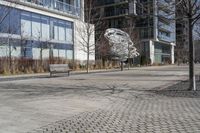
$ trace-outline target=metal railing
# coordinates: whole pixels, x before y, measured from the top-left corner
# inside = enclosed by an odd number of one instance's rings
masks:
[[[124,15],[128,15],[129,11],[128,13],[128,9],[117,9],[119,10],[115,10],[111,12],[106,12],[104,16],[107,17],[113,16]]]
[[[168,25],[161,22],[158,22],[158,27],[159,29],[163,29],[167,31],[173,32],[175,29],[176,28],[170,25],[172,24]]]
[[[158,13],[158,17],[162,17],[166,19],[168,19],[168,21],[170,21],[174,19],[175,17],[175,15],[170,13],[166,13],[165,11],[161,10],[159,10]]]
[[[38,6],[53,10],[54,10],[65,13],[76,16],[78,16],[79,18],[80,14],[80,8],[70,4],[66,3],[56,0],[19,0],[22,2],[33,4]]]
[[[163,35],[159,34],[158,37],[159,39],[165,41],[169,42],[173,42],[175,40],[171,39],[173,38],[165,35]]]

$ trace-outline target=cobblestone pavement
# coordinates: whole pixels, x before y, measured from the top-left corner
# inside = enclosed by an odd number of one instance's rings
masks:
[[[189,93],[189,97],[193,96],[196,98],[187,98],[188,92],[181,92],[182,97],[178,97],[181,95],[178,93],[174,94],[175,91],[165,90],[166,91],[161,90],[161,91],[154,90],[149,93],[149,89],[147,92],[144,91],[140,93],[133,91],[127,91],[123,93],[116,95],[112,96],[117,97],[111,105],[106,108],[90,112],[85,112],[75,116],[55,122],[45,126],[33,131],[32,133],[95,133],[145,133],[149,132],[154,133],[200,133],[200,92]],[[155,92],[159,92],[159,95],[155,93]],[[170,92],[172,94],[170,97]]]
[[[178,99],[166,100],[157,100],[153,99],[149,100],[133,100],[121,100],[117,101],[113,108],[111,108],[108,110],[102,110],[100,109],[96,111],[90,112],[86,112],[68,119],[61,120],[43,127],[34,131],[37,133],[39,132],[44,133],[60,133],[64,132],[66,133],[71,132],[76,133],[104,133],[102,132],[109,133],[113,133],[117,132],[124,133],[144,133],[148,132],[159,133],[169,133],[174,132],[174,133],[178,132],[183,133],[183,132],[192,133],[196,133],[200,132],[200,121],[199,112],[200,114],[199,108],[200,108],[199,104],[199,100],[191,100],[193,99],[185,100]]]
[[[170,66],[158,68],[156,67],[148,68],[140,68],[122,72],[115,72],[73,76],[69,77],[55,77],[57,78],[27,80],[7,82],[0,83],[0,107],[2,108],[0,111],[0,128],[3,133],[21,132],[40,133],[105,133],[113,133],[117,132],[124,133],[144,133],[148,132],[163,133],[178,133],[196,133],[200,132],[200,91],[192,92],[187,91],[188,82],[184,81],[187,75],[187,67],[181,67]],[[200,86],[198,81],[198,90]]]

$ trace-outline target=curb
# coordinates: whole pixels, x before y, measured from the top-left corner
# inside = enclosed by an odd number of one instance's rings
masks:
[[[4,76],[0,77],[0,82],[9,81],[22,80],[29,79],[44,78],[50,78],[63,77],[66,75],[64,74],[60,75],[62,76],[58,76],[50,77],[50,74],[48,73],[42,73],[40,74],[32,74],[18,75],[8,76]],[[88,73],[84,71],[83,72],[81,71],[73,71],[69,74],[72,75],[78,75],[89,74],[100,73],[113,72],[117,72],[121,70],[118,69],[112,69],[108,70],[103,70],[95,71],[91,71]]]

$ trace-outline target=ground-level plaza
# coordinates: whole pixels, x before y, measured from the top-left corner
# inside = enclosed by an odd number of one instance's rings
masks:
[[[188,66],[164,66],[162,67],[152,67],[134,68],[130,70],[120,71],[106,72],[87,74],[73,74],[69,77],[59,77],[51,78],[47,77],[29,78],[18,78],[7,80],[1,78],[0,83],[0,131],[3,133],[20,133],[24,132],[39,133],[76,133],[89,133],[89,132],[93,133],[97,132],[101,133],[112,132],[130,133],[134,132],[143,133],[147,132],[166,133],[187,132],[195,133],[200,132],[200,91],[192,92],[186,91],[188,84],[185,80],[188,78]],[[196,73],[200,72],[200,66],[196,66]],[[198,90],[200,88],[199,83],[197,83]]]

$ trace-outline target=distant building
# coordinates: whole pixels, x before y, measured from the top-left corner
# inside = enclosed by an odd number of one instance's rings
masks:
[[[195,62],[196,62],[200,63],[200,40],[195,40],[194,42],[195,56]]]
[[[176,40],[175,55],[175,59],[177,63],[186,63],[188,62],[189,54],[189,44],[188,46],[189,42],[188,37],[189,32],[188,27],[188,20],[185,18],[184,17],[179,6],[178,4],[176,7]],[[181,0],[176,0],[179,1]]]
[[[79,37],[80,39],[78,28],[82,28],[80,24],[84,24],[84,16],[83,12],[84,6],[84,0],[14,0],[9,2],[8,0],[0,0],[0,17],[2,21],[0,25],[0,40],[1,38],[0,47],[0,57],[8,56],[8,44],[12,52],[12,57],[21,57],[33,59],[40,59],[41,57],[47,59],[51,56],[71,60],[86,60],[87,56],[84,52],[79,49]],[[91,55],[90,60],[95,60],[94,55]],[[92,41],[94,42],[94,38]]]
[[[95,3],[96,4],[95,9],[99,12],[99,16],[101,16],[102,21],[106,24],[105,28],[119,28],[128,31],[134,26],[135,35],[139,36],[139,41],[138,39],[139,44],[138,48],[140,51],[142,57],[146,58],[151,64],[156,63],[174,63],[174,57],[175,35],[175,22],[171,20],[175,16],[170,14],[167,8],[162,8],[163,6],[168,7],[169,3],[163,0],[100,0],[102,1],[96,0]],[[175,9],[175,7],[170,7],[170,10]]]

